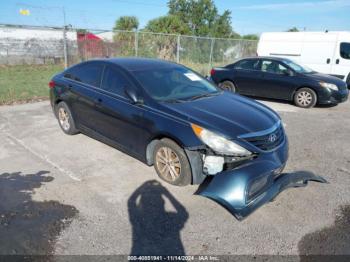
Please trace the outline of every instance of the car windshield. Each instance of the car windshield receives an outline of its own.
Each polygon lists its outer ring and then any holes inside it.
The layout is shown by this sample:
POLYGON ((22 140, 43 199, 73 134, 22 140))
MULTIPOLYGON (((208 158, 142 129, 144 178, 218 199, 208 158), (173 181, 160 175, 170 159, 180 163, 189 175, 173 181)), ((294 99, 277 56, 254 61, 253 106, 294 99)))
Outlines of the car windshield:
POLYGON ((149 95, 154 99, 158 101, 179 102, 198 99, 204 97, 213 96, 222 92, 217 87, 196 73, 186 68, 178 67, 164 68, 137 71, 133 72, 136 78, 141 84, 149 95))
POLYGON ((310 68, 304 65, 301 65, 294 62, 290 60, 284 60, 283 62, 289 66, 295 71, 299 73, 312 73, 315 71, 310 68))

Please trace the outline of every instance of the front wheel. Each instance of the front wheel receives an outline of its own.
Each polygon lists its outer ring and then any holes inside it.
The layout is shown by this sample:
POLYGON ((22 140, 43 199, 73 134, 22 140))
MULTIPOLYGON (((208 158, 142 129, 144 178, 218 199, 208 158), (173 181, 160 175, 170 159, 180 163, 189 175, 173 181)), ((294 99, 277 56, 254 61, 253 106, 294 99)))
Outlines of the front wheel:
POLYGON ((165 181, 173 185, 180 186, 185 186, 190 184, 192 180, 192 176, 191 167, 187 157, 183 149, 177 144, 173 141, 165 138, 159 141, 156 145, 153 152, 154 166, 157 173, 160 178, 165 181))
POLYGON ((311 108, 315 106, 317 102, 317 96, 315 92, 312 89, 308 88, 302 88, 298 90, 297 91, 294 96, 294 101, 295 105, 304 108, 311 108))
POLYGON ((219 85, 220 88, 227 91, 234 92, 234 93, 236 92, 236 88, 234 83, 232 81, 226 80, 227 81, 220 82, 219 85))

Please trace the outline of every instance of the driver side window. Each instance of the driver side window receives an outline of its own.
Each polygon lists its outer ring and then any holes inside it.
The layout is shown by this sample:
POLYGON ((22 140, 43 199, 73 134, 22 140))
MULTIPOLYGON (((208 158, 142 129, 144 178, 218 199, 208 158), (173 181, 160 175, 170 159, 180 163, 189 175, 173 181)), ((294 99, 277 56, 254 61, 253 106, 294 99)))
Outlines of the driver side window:
POLYGON ((269 73, 280 74, 284 74, 284 72, 288 71, 288 69, 280 63, 275 61, 269 60, 263 60, 262 62, 261 71, 269 73))
POLYGON ((126 96, 124 92, 124 88, 128 86, 128 82, 122 73, 115 69, 110 67, 111 66, 106 66, 105 70, 104 71, 102 85, 102 89, 109 92, 126 98, 126 96))

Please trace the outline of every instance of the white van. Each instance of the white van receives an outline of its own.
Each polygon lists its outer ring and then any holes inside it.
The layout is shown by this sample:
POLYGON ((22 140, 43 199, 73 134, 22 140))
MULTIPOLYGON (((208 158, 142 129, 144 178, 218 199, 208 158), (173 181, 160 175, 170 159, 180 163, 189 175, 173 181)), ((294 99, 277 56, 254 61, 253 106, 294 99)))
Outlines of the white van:
POLYGON ((288 58, 305 65, 316 71, 338 77, 347 82, 349 88, 350 86, 350 32, 329 32, 279 32, 263 33, 260 38, 258 45, 257 56, 275 56, 288 58))

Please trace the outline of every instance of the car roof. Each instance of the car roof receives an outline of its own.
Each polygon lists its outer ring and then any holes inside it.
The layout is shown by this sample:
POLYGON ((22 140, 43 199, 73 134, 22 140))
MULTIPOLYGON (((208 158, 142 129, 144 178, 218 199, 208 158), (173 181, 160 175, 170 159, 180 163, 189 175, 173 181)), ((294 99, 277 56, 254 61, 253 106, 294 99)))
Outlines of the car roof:
POLYGON ((173 62, 171 62, 159 59, 144 58, 130 57, 126 58, 115 58, 97 59, 93 61, 102 61, 111 63, 119 66, 123 68, 128 71, 141 71, 149 69, 162 68, 169 68, 180 67, 180 65, 173 62))
POLYGON ((278 61, 280 62, 291 61, 290 59, 286 58, 271 56, 253 56, 251 57, 247 57, 237 60, 237 62, 239 61, 251 59, 266 59, 278 61))

